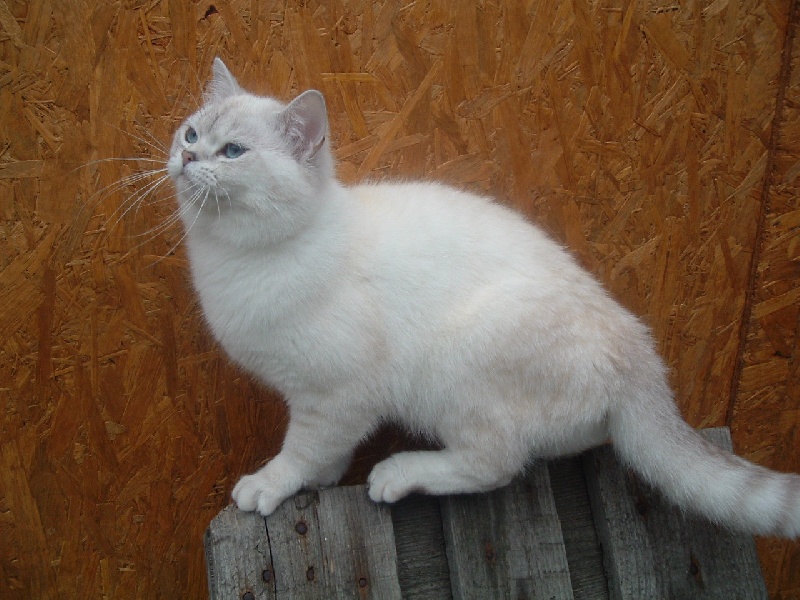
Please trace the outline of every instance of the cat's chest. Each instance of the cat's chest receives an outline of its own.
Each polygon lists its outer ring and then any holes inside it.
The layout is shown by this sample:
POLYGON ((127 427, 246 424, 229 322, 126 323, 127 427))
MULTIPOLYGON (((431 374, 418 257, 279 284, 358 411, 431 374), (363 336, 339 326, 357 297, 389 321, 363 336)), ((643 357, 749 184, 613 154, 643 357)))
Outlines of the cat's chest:
POLYGON ((262 351, 267 350, 271 338, 295 329, 304 320, 303 307, 312 307, 323 292, 312 273, 254 254, 244 255, 217 256, 212 261, 196 255, 192 261, 192 271, 195 286, 199 295, 205 316, 218 340, 230 350, 255 346, 262 351))
POLYGON ((330 269, 316 267, 301 269, 296 264, 273 261, 257 256, 232 256, 227 259, 192 263, 193 278, 206 319, 216 339, 236 362, 284 391, 312 387, 330 387, 352 375, 351 371, 360 362, 359 356, 368 357, 375 352, 376 332, 369 315, 362 310, 363 302, 355 300, 358 290, 337 282, 330 269))

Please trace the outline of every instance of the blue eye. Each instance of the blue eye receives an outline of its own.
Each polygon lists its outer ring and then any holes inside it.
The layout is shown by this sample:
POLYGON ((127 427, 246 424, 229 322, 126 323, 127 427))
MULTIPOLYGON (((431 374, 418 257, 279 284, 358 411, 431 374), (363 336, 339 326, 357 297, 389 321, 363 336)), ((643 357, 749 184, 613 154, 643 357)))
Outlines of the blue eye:
POLYGON ((234 159, 239 157, 247 150, 243 146, 234 143, 228 143, 223 146, 220 152, 222 154, 226 157, 230 159, 234 159))
POLYGON ((190 127, 186 130, 185 137, 186 142, 192 144, 198 141, 198 135, 194 128, 190 127))

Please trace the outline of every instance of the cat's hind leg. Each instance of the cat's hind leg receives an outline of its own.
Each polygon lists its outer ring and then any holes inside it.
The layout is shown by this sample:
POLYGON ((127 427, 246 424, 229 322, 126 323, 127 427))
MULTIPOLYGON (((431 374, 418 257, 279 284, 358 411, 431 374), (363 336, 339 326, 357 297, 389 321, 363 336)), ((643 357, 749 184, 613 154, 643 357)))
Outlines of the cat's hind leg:
POLYGON ((457 450, 448 448, 438 451, 419 451, 398 453, 379 463, 373 469, 368 479, 370 499, 377 502, 394 502, 413 492, 437 495, 484 492, 506 485, 524 466, 524 459, 515 460, 507 456, 497 460, 490 459, 485 452, 474 448, 457 450))

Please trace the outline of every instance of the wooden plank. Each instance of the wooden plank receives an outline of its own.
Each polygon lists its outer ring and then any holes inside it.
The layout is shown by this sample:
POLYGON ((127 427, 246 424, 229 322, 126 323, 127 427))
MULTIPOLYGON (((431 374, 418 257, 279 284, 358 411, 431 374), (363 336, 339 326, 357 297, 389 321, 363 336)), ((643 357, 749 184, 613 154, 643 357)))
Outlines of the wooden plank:
POLYGON ((370 502, 364 486, 352 486, 327 489, 320 492, 319 521, 322 535, 326 590, 325 598, 374 598, 378 600, 401 598, 397 569, 397 559, 392 521, 389 506, 370 502))
POLYGON ((548 467, 553 495, 560 522, 575 600, 607 600, 609 595, 602 550, 596 533, 594 520, 581 458, 571 457, 554 460, 548 463, 548 467))
POLYGON ((452 596, 450 584, 450 572, 448 567, 439 501, 437 497, 414 494, 392 505, 392 517, 398 562, 398 574, 403 600, 449 600, 452 596))
POLYGON ((391 519, 388 507, 370 503, 363 486, 353 486, 300 494, 284 503, 267 520, 267 528, 272 550, 272 560, 277 597, 298 599, 325 598, 337 599, 354 598, 392 599, 401 597, 396 567, 397 563, 391 519))
POLYGON ((276 598, 294 597, 303 598, 313 597, 314 592, 321 589, 320 579, 323 572, 320 533, 317 510, 319 503, 319 498, 317 492, 301 493, 285 502, 267 519, 267 532, 271 548, 277 549, 272 557, 273 575, 275 586, 276 598))
POLYGON ((569 570, 558 517, 552 494, 546 465, 542 464, 532 469, 528 476, 491 493, 445 497, 441 499, 443 526, 451 575, 453 597, 457 599, 516 598, 572 598, 569 570))
MULTIPOLYGON (((594 512, 597 532, 604 550, 611 598, 639 598, 745 599, 768 598, 752 537, 728 531, 699 518, 685 516, 646 484, 642 483, 618 462, 611 448, 606 446, 584 455, 585 470, 594 512)), ((702 432, 711 440, 728 448, 732 448, 727 427, 702 432)))
POLYGON ((227 507, 214 518, 206 531, 204 541, 208 577, 209 595, 210 600, 227 600, 240 598, 261 599, 276 598, 272 573, 272 563, 268 537, 264 518, 255 513, 244 513, 232 505, 227 507))
POLYGON ((206 556, 211 600, 238 598, 249 600, 274 598, 310 599, 314 598, 339 599, 359 598, 392 599, 401 597, 397 573, 397 561, 391 517, 387 506, 374 504, 368 500, 364 486, 352 486, 299 494, 283 504, 267 520, 254 513, 244 513, 230 505, 213 520, 206 534, 206 556))

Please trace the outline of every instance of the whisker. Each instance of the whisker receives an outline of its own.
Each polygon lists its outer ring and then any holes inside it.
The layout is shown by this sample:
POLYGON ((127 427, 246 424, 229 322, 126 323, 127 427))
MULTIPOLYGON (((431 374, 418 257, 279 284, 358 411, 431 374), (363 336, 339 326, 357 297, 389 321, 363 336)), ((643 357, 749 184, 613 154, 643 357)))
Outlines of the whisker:
MULTIPOLYGON (((138 216, 140 207, 142 206, 144 199, 156 192, 164 184, 169 181, 168 175, 163 175, 154 182, 152 182, 145 187, 144 191, 138 194, 138 198, 136 201, 137 206, 135 211, 134 216, 138 216)), ((159 203, 157 202, 152 204, 159 203)))
POLYGON ((283 217, 285 216, 284 214, 279 207, 279 206, 270 200, 268 194, 265 199, 270 205, 273 210, 278 213, 279 216, 283 217))
MULTIPOLYGON (((233 204, 230 196, 226 189, 223 187, 218 188, 223 192, 228 201, 229 207, 229 208, 233 208, 233 204)), ((218 206, 219 208, 219 203, 218 206)))
POLYGON ((131 211, 135 209, 135 215, 138 215, 139 210, 145 198, 170 180, 165 174, 154 181, 150 182, 141 189, 137 190, 135 194, 125 200, 121 206, 116 209, 109 218, 117 217, 111 227, 112 228, 116 227, 131 211))
MULTIPOLYGON (((151 267, 165 259, 168 256, 173 253, 186 237, 196 224, 197 220, 202 212, 209 196, 210 190, 209 188, 205 188, 205 194, 194 218, 189 226, 185 228, 183 235, 180 238, 170 249, 166 254, 150 265, 151 267)), ((190 204, 194 205, 194 201, 190 204)))
MULTIPOLYGON (((168 204, 174 204, 175 199, 179 197, 177 192, 173 192, 166 196, 159 196, 151 200, 149 204, 151 206, 156 206, 168 204)), ((168 178, 164 180, 168 182, 168 178)))
POLYGON ((138 135, 125 130, 110 122, 106 121, 104 122, 118 131, 143 144, 160 154, 166 157, 169 156, 169 152, 166 148, 160 141, 156 141, 156 144, 138 135))
POLYGON ((153 142, 155 144, 162 148, 166 156, 170 156, 170 152, 166 145, 162 143, 162 141, 157 138, 153 133, 146 128, 141 129, 153 142))
POLYGON ((164 160, 160 159, 155 159, 147 157, 110 157, 108 158, 96 159, 83 164, 69 171, 68 174, 71 174, 82 169, 84 169, 94 165, 109 162, 129 162, 133 161, 140 162, 149 162, 153 163, 164 164, 164 160))
POLYGON ((131 185, 133 185, 148 177, 155 176, 156 173, 149 172, 144 174, 138 173, 128 176, 113 182, 96 191, 94 194, 85 200, 83 208, 94 211, 105 199, 131 185))
MULTIPOLYGON (((104 199, 127 186, 137 182, 144 178, 166 172, 166 166, 161 168, 140 170, 135 173, 125 176, 111 183, 96 191, 84 201, 81 212, 88 208, 94 210, 104 199)), ((109 158, 97 159, 76 167, 67 173, 68 176, 94 165, 108 163, 138 161, 163 165, 164 161, 143 157, 111 157, 109 158)))
POLYGON ((124 177, 102 188, 94 193, 91 197, 87 199, 85 204, 94 208, 106 198, 128 186, 135 184, 146 178, 155 176, 159 174, 166 173, 166 169, 162 168, 138 172, 124 177))
MULTIPOLYGON (((134 142, 134 154, 140 153, 144 156, 98 158, 79 166, 75 170, 90 168, 99 165, 121 163, 133 163, 139 168, 150 167, 125 176, 97 190, 86 200, 85 205, 94 209, 111 195, 122 192, 123 199, 106 220, 106 225, 113 229, 132 217, 137 218, 141 211, 146 215, 159 214, 157 225, 145 227, 145 231, 135 234, 137 242, 125 255, 130 256, 143 246, 151 242, 183 221, 184 225, 179 235, 170 234, 169 251, 149 266, 154 265, 173 254, 198 223, 201 214, 212 199, 217 205, 218 218, 222 218, 222 193, 227 197, 229 205, 233 204, 228 192, 222 188, 193 184, 181 191, 164 187, 170 180, 165 163, 171 152, 170 147, 158 138, 155 131, 136 123, 130 125, 105 122, 109 126, 134 142), (156 213, 144 212, 145 207, 159 207, 156 213), (174 203, 170 210, 162 208, 169 203, 174 203)), ((195 108, 201 105, 202 87, 198 93, 196 86, 189 86, 192 76, 179 78, 181 92, 179 101, 173 103, 173 107, 194 102, 195 108)), ((194 81, 201 81, 193 64, 176 63, 175 67, 180 71, 194 74, 194 81)), ((96 186, 107 175, 108 171, 98 171, 91 176, 96 186)), ((177 118, 173 111, 172 118, 177 118)))
MULTIPOLYGON (((195 93, 193 90, 188 87, 187 82, 187 78, 181 76, 180 80, 183 89, 191 98, 194 103, 195 107, 199 107, 202 104, 199 97, 195 93)), ((195 81, 198 82, 202 81, 196 68, 194 64, 188 64, 188 65, 192 72, 195 81)))
POLYGON ((190 200, 186 204, 181 206, 169 217, 161 224, 157 228, 153 228, 159 232, 167 229, 176 223, 181 221, 188 212, 193 208, 203 192, 206 191, 205 188, 200 187, 195 191, 194 191, 190 200))
MULTIPOLYGON (((145 232, 142 233, 141 236, 149 236, 141 244, 149 242, 181 220, 186 213, 192 208, 204 190, 198 186, 198 189, 194 191, 191 197, 187 203, 180 207, 171 215, 166 220, 145 232)), ((179 194, 175 193, 171 198, 175 198, 179 194)))

